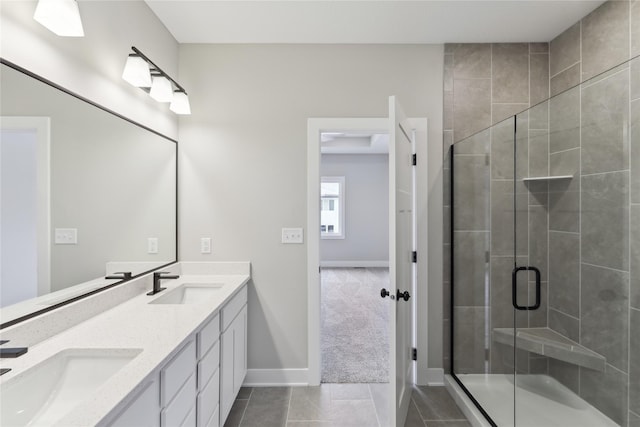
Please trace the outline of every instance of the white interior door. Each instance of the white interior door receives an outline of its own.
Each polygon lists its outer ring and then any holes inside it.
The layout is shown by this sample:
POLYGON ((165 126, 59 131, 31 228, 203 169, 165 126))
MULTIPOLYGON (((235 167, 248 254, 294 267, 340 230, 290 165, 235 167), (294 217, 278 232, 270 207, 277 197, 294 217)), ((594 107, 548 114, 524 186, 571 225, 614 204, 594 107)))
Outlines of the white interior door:
POLYGON ((410 300, 413 287, 413 263, 412 259, 414 236, 413 211, 413 173, 412 168, 413 140, 413 132, 403 111, 396 98, 392 96, 389 100, 389 190, 390 194, 389 207, 389 218, 390 228, 389 232, 390 282, 389 296, 390 300, 390 358, 391 420, 395 420, 395 426, 402 427, 406 418, 411 396, 413 372, 412 351, 412 304, 410 300))

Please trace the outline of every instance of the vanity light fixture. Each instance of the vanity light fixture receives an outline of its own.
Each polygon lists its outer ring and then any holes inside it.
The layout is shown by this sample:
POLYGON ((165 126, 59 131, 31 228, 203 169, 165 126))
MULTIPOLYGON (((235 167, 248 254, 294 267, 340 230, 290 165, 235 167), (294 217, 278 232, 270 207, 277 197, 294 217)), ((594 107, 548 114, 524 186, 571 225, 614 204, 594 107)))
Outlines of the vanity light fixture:
POLYGON ((135 47, 132 47, 133 53, 129 54, 122 77, 126 81, 136 87, 140 88, 149 94, 155 101, 166 103, 170 102, 170 110, 177 114, 184 115, 191 114, 188 96, 184 88, 161 69, 152 61, 139 50, 135 47))
POLYGON ((83 37, 84 33, 77 0, 39 0, 32 18, 54 33, 59 36, 68 37, 83 37))

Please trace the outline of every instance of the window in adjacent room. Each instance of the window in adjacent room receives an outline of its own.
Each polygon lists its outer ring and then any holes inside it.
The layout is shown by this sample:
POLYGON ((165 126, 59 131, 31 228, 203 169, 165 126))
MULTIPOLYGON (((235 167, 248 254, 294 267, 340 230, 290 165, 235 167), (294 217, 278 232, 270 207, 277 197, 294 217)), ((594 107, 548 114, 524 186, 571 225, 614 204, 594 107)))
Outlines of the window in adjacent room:
POLYGON ((321 178, 321 238, 328 239, 345 239, 344 191, 345 185, 345 176, 331 177, 326 176, 321 178))

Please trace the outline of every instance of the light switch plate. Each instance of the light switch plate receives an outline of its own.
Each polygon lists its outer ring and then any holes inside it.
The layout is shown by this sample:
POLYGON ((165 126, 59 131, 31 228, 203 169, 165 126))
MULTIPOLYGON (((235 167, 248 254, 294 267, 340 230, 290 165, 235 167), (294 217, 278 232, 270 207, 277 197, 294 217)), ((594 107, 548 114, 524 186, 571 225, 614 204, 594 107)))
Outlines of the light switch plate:
POLYGON ((148 251, 147 249, 148 254, 157 254, 158 252, 158 238, 148 238, 148 251))
POLYGON ((282 244, 303 244, 303 228, 282 228, 282 244))
POLYGON ((64 245, 77 245, 77 229, 73 228, 56 228, 54 235, 55 244, 64 245))
POLYGON ((202 237, 200 240, 200 250, 201 254, 211 254, 212 250, 211 239, 210 237, 202 237))

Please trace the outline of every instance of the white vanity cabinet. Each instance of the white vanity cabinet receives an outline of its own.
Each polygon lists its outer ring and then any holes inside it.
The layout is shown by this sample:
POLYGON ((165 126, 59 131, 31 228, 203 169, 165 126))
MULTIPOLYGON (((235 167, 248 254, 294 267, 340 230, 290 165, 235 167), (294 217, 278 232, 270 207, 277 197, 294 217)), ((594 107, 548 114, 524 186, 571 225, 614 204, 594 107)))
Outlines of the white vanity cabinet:
POLYGON ((221 311, 221 327, 222 331, 220 339, 221 349, 221 356, 220 367, 221 371, 220 384, 220 400, 221 422, 225 421, 229 413, 246 375, 247 367, 246 337, 247 333, 247 288, 245 285, 221 311))
POLYGON ((144 388, 109 425, 113 427, 221 427, 227 417, 246 375, 247 288, 245 284, 218 312, 188 338, 179 351, 166 363, 158 369, 144 388))

